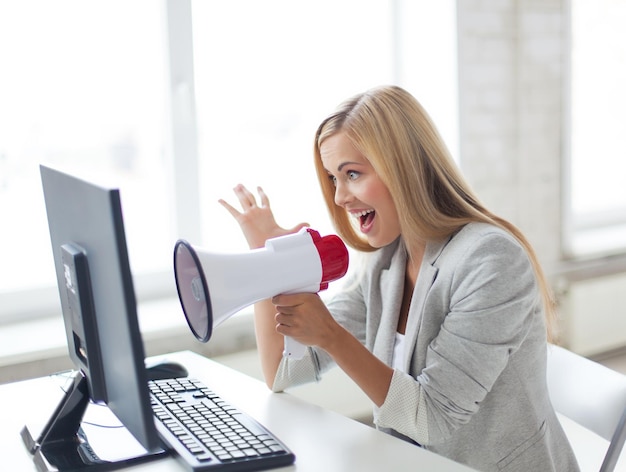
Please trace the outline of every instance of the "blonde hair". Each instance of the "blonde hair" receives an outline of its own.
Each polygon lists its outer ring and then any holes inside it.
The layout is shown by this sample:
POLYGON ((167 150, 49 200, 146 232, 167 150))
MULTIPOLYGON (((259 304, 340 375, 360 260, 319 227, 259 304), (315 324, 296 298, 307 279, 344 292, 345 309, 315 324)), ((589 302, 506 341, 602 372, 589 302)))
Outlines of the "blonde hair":
POLYGON ((535 272, 543 300, 549 340, 551 339, 556 311, 551 291, 534 250, 522 233, 511 223, 493 214, 481 204, 465 181, 428 114, 414 97, 402 88, 395 86, 373 88, 346 101, 319 125, 315 137, 314 148, 315 166, 325 202, 336 230, 346 243, 358 250, 368 252, 375 250, 357 230, 352 219, 334 200, 335 188, 322 164, 320 148, 325 139, 340 132, 344 132, 357 150, 366 157, 390 192, 399 216, 402 237, 410 256, 417 246, 427 240, 445 238, 471 222, 485 222, 500 227, 514 236, 526 250, 535 272))

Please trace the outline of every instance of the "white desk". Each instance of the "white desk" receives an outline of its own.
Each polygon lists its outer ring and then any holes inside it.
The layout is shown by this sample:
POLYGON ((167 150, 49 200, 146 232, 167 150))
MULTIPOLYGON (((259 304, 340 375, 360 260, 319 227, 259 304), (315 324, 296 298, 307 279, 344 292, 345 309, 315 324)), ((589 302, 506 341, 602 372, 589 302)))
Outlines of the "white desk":
MULTIPOLYGON (((282 440, 296 455, 295 465, 279 469, 283 471, 337 472, 356 471, 360 472, 390 470, 395 472, 413 470, 445 472, 463 472, 471 469, 335 413, 303 401, 286 393, 274 394, 261 382, 203 357, 190 352, 180 352, 165 356, 186 366, 191 376, 198 378, 232 404, 256 418, 282 440)), ((49 418, 60 396, 59 382, 57 378, 44 377, 0 386, 0 441, 2 453, 2 470, 29 471, 36 470, 30 455, 22 443, 19 432, 25 423, 44 422, 49 418)), ((184 467, 174 458, 169 457, 127 468, 130 471, 185 471, 184 467)))

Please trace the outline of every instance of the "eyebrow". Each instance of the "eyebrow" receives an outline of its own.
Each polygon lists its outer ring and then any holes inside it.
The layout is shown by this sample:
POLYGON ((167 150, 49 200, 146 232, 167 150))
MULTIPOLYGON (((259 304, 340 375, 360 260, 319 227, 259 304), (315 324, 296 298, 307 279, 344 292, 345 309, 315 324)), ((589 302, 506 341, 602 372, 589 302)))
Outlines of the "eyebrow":
POLYGON ((362 163, 350 161, 347 161, 342 163, 338 166, 337 171, 341 171, 345 166, 350 165, 362 165, 362 163))

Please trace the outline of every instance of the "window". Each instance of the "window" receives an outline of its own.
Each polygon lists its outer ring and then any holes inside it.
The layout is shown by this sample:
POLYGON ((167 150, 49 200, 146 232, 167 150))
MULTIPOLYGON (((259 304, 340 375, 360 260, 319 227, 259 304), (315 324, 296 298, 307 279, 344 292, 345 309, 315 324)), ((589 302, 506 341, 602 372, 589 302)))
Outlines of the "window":
POLYGON ((235 222, 217 202, 220 197, 238 205, 231 188, 239 182, 253 189, 259 184, 268 192, 278 223, 289 228, 304 220, 324 234, 332 231, 316 180, 312 156, 313 136, 319 122, 345 99, 376 85, 399 83, 414 93, 432 114, 451 146, 455 149, 457 131, 455 17, 454 2, 405 2, 386 0, 363 2, 359 0, 321 0, 301 2, 286 0, 231 0, 211 2, 197 1, 193 2, 194 61, 200 147, 200 174, 204 240, 212 247, 239 249, 247 247, 235 222), (427 9, 429 13, 427 22, 420 13, 427 9))
POLYGON ((324 234, 331 231, 316 181, 312 158, 313 135, 320 120, 344 99, 374 85, 393 82, 391 15, 388 1, 361 2, 357 0, 340 2, 325 0, 310 2, 294 2, 287 0, 198 2, 193 3, 194 50, 200 145, 200 177, 202 193, 203 235, 208 244, 217 247, 246 248, 235 221, 215 202, 221 197, 237 203, 231 188, 240 181, 253 190, 257 185, 263 186, 269 196, 279 224, 290 227, 304 220, 324 234))
POLYGON ((0 274, 0 316, 37 311, 41 302, 58 303, 48 229, 39 174, 39 164, 46 164, 88 179, 120 187, 132 269, 139 274, 171 267, 172 229, 169 215, 167 169, 164 143, 165 109, 165 61, 161 4, 150 0, 85 2, 78 0, 0 2, 0 62, 2 69, 0 92, 0 183, 0 246, 3 250, 0 274))
POLYGON ((304 219, 323 234, 332 231, 317 186, 312 163, 312 137, 319 122, 345 98, 378 84, 399 83, 416 95, 432 115, 455 155, 457 134, 455 1, 397 0, 322 0, 295 2, 287 0, 157 1, 24 0, 0 3, 0 62, 3 66, 0 91, 0 244, 5 248, 0 266, 0 319, 59 309, 38 165, 47 164, 89 179, 120 187, 131 265, 139 300, 155 294, 175 294, 171 254, 176 238, 189 237, 191 242, 221 251, 243 250, 246 246, 238 226, 216 200, 221 197, 236 203, 232 188, 237 183, 266 188, 279 223, 290 227, 304 219), (198 152, 192 149, 197 135, 198 152))
POLYGON ((571 67, 570 186, 568 198, 568 215, 566 229, 566 249, 570 255, 588 255, 623 250, 626 245, 626 186, 623 179, 626 174, 626 91, 626 33, 623 27, 626 21, 626 0, 599 0, 591 2, 584 0, 571 0, 571 67))

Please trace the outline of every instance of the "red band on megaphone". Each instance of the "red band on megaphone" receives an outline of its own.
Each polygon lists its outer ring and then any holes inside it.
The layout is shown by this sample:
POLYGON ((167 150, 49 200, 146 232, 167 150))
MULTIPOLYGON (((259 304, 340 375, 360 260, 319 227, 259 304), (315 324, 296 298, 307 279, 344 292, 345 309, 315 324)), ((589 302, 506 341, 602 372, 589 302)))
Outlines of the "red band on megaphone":
POLYGON ((315 230, 308 228, 307 230, 311 236, 320 257, 322 268, 322 279, 320 285, 320 290, 324 290, 328 287, 328 283, 343 277, 347 273, 349 262, 349 257, 347 249, 342 240, 337 235, 328 235, 323 237, 315 230))

